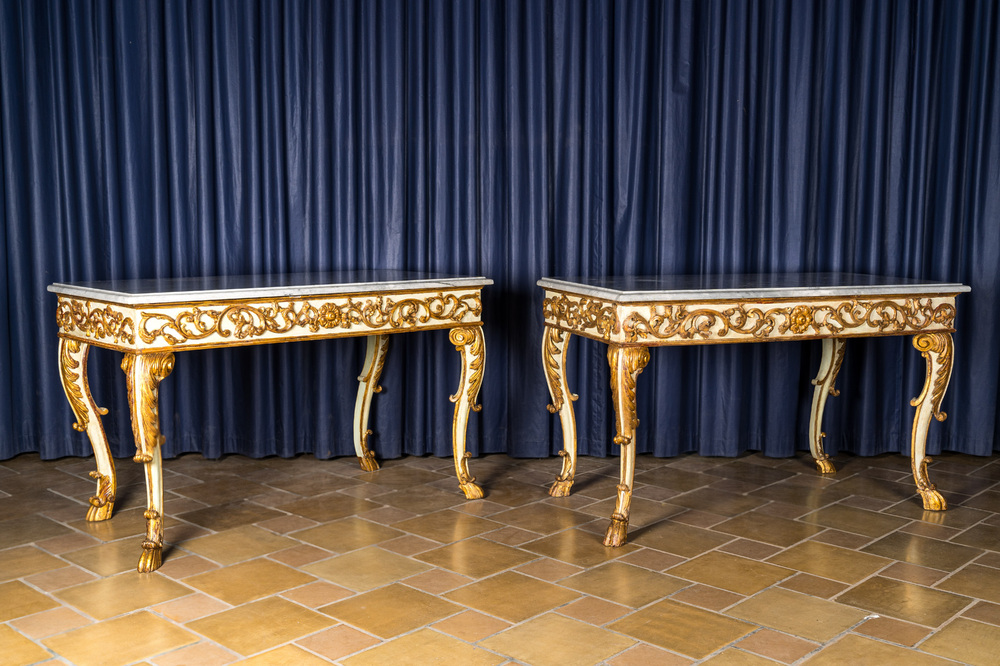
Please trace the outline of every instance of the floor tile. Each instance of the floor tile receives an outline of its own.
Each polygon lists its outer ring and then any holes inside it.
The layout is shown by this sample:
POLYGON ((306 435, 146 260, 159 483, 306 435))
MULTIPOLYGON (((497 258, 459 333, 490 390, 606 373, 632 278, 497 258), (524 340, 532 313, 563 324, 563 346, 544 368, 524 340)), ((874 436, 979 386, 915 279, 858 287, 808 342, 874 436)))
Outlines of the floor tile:
POLYGON ((736 516, 766 504, 769 500, 746 495, 739 495, 718 490, 714 488, 702 488, 671 498, 668 502, 674 505, 697 510, 703 510, 707 507, 711 507, 711 512, 720 515, 728 517, 736 516))
POLYGON ((716 551, 712 551, 668 570, 670 575, 730 591, 737 594, 748 595, 758 592, 794 574, 793 570, 716 551))
POLYGON ((223 565, 227 565, 251 559, 294 546, 297 542, 252 525, 246 525, 207 536, 196 538, 184 543, 184 549, 223 565))
POLYGON ((997 626, 1000 626, 1000 604, 994 604, 987 602, 978 602, 976 605, 966 610, 962 616, 997 626))
POLYGON ((545 535, 575 527, 593 520, 593 516, 575 511, 545 504, 533 504, 511 509, 491 515, 491 520, 545 535))
POLYGON ((190 629, 241 655, 249 656, 317 632, 333 624, 329 617, 277 597, 270 597, 187 623, 190 629))
POLYGON ((747 597, 706 585, 696 584, 679 591, 671 596, 673 600, 714 611, 720 611, 745 599, 747 597))
POLYGON ((812 641, 820 642, 829 640, 861 621, 865 616, 864 612, 846 605, 812 597, 779 588, 771 588, 754 596, 727 611, 727 615, 745 620, 812 641))
POLYGON ((282 516, 281 512, 245 501, 241 501, 226 505, 209 507, 180 514, 178 518, 202 527, 219 532, 233 528, 265 521, 282 516))
POLYGON ((49 570, 30 576, 21 577, 25 582, 45 592, 50 592, 81 584, 95 579, 94 574, 80 567, 74 566, 66 566, 62 568, 49 570))
POLYGON ((0 582, 7 581, 28 576, 42 572, 65 567, 66 562, 43 551, 32 545, 27 545, 0 550, 0 582))
POLYGON ((790 664, 800 659, 819 647, 817 643, 812 642, 790 635, 768 629, 762 629, 753 633, 739 642, 737 646, 742 649, 785 664, 790 664))
POLYGON ((843 666, 847 664, 866 664, 920 666, 943 666, 947 664, 954 666, 953 662, 947 662, 939 658, 912 650, 863 637, 849 634, 807 659, 804 663, 810 666, 843 666))
POLYGON ((242 604, 280 593, 286 590, 304 585, 314 581, 314 577, 290 567, 265 559, 256 559, 186 578, 184 583, 231 605, 242 604), (253 581, 253 585, 248 585, 246 581, 253 581))
POLYGON ((1000 604, 1000 570, 975 564, 970 564, 937 584, 935 588, 1000 604))
POLYGON ((482 646, 534 666, 563 666, 567 664, 597 664, 631 647, 636 641, 619 634, 555 614, 550 613, 516 626, 480 642, 482 646))
POLYGON ((542 557, 516 568, 518 572, 543 580, 551 582, 559 581, 582 571, 582 567, 549 558, 542 557))
POLYGON ((43 640, 44 645, 57 654, 76 666, 119 666, 150 659, 154 656, 198 642, 198 636, 146 611, 136 613, 80 628, 43 640), (140 635, 143 640, 133 640, 140 635))
POLYGON ((650 571, 642 568, 616 561, 605 564, 562 580, 560 585, 594 596, 600 597, 633 608, 638 608, 658 599, 664 598, 689 585, 689 583, 676 577, 650 571))
POLYGON ((191 594, 191 589, 157 574, 140 574, 132 572, 100 579, 53 593, 56 597, 95 618, 102 620, 148 607, 191 594))
POLYGON ((141 553, 141 539, 133 537, 101 544, 97 546, 89 547, 63 555, 64 558, 101 576, 110 576, 135 570, 141 553))
POLYGON ((416 559, 475 578, 481 578, 525 563, 535 558, 521 550, 499 544, 480 538, 472 538, 417 555, 416 559))
POLYGON ((557 609, 560 614, 597 626, 601 626, 620 618, 633 610, 627 606, 593 597, 587 596, 557 609))
MULTIPOLYGON (((298 640, 297 644, 329 660, 336 660, 348 655, 367 649, 379 643, 380 640, 346 625, 338 625, 298 640)), ((294 662, 289 666, 297 666, 298 662, 294 662)))
POLYGON ((849 585, 809 574, 803 573, 799 573, 778 583, 780 587, 816 597, 827 599, 834 597, 844 591, 849 585))
POLYGON ((908 647, 913 647, 931 633, 930 628, 886 617, 876 616, 854 628, 854 632, 908 647))
POLYGON ((819 509, 800 518, 803 522, 812 523, 849 532, 853 532, 871 537, 881 537, 909 523, 907 519, 895 516, 863 510, 841 504, 834 504, 819 509))
POLYGON ((394 582, 390 585, 340 601, 320 609, 324 613, 364 631, 385 639, 395 637, 462 611, 463 607, 440 598, 394 582))
POLYGON ((318 581, 306 585, 282 592, 281 596, 309 608, 319 608, 354 595, 353 591, 325 581, 318 581))
POLYGON ((70 529, 46 517, 36 514, 30 514, 3 520, 0 524, 0 531, 4 536, 4 547, 8 548, 40 541, 42 540, 72 534, 70 529))
POLYGON ((381 665, 389 663, 412 664, 447 663, 474 666, 490 666, 503 663, 504 658, 427 628, 393 640, 343 660, 345 666, 381 665))
POLYGON ((230 651, 211 643, 203 642, 173 650, 161 656, 150 659, 157 666, 189 666, 193 664, 200 666, 221 666, 236 662, 240 658, 230 651))
POLYGON ((896 532, 885 537, 862 549, 864 552, 918 565, 945 570, 955 570, 983 553, 978 549, 910 534, 896 532))
POLYGON ((427 571, 432 567, 417 560, 387 551, 376 546, 372 546, 303 566, 302 570, 354 591, 366 591, 417 574, 427 571))
POLYGON ((624 556, 636 549, 637 545, 631 542, 616 548, 605 547, 602 543, 603 536, 580 529, 568 530, 523 544, 520 549, 524 551, 532 552, 578 566, 589 567, 624 556))
POLYGON ((730 648, 701 662, 703 664, 713 666, 774 666, 776 661, 762 657, 753 653, 734 648, 730 648))
POLYGON ((404 536, 405 532, 356 517, 348 517, 290 534, 290 536, 298 540, 306 542, 333 553, 344 553, 404 536))
POLYGON ((874 577, 849 590, 836 599, 841 603, 857 607, 873 612, 932 627, 939 626, 966 607, 971 602, 969 598, 904 582, 880 577, 874 577))
POLYGON ((640 610, 608 626, 608 628, 635 638, 696 659, 701 659, 755 630, 756 626, 752 624, 669 600, 664 600, 640 610))
POLYGON ((437 630, 469 642, 475 642, 504 630, 511 626, 510 623, 476 611, 468 610, 440 621, 432 625, 437 630))
POLYGON ((640 643, 610 659, 606 663, 610 666, 648 666, 652 664, 659 666, 687 666, 696 662, 690 659, 648 644, 640 643))
POLYGON ((548 583, 514 572, 505 572, 455 590, 444 595, 446 599, 500 618, 509 622, 519 622, 572 601, 580 597, 579 593, 554 584, 548 583))
POLYGON ((988 549, 994 551, 1000 551, 1000 526, 983 524, 977 524, 951 539, 954 543, 961 544, 981 549, 988 549))
MULTIPOLYGON (((53 635, 91 624, 92 620, 73 610, 65 607, 60 607, 36 613, 10 621, 10 625, 15 628, 22 634, 31 638, 41 638, 53 635)), ((1 640, 0 645, 4 645, 1 640)))
POLYGON ((714 530, 783 547, 788 547, 813 535, 822 530, 822 527, 756 512, 749 512, 714 526, 714 530))
POLYGON ((45 661, 51 656, 48 651, 6 626, 0 624, 0 645, 3 651, 3 663, 7 666, 27 666, 45 661))
POLYGON ((739 538, 732 541, 720 547, 719 550, 750 559, 761 560, 765 560, 783 550, 779 547, 748 539, 739 538))
POLYGON ((449 509, 428 514, 393 523, 392 527, 402 531, 441 543, 450 543, 503 527, 503 523, 492 519, 486 519, 449 509))
POLYGON ((673 522, 666 522, 648 527, 630 535, 630 541, 637 546, 643 546, 663 551, 683 557, 693 557, 732 541, 733 537, 706 529, 681 524, 673 522))
POLYGON ((229 609, 229 605, 211 596, 205 594, 195 593, 178 599, 154 606, 152 610, 175 622, 184 623, 229 609))
POLYGON ((846 583, 856 583, 892 563, 889 559, 813 541, 808 541, 796 545, 768 559, 770 563, 846 583))
POLYGON ((930 587, 943 578, 948 575, 948 572, 937 569, 915 565, 904 562, 896 562, 881 571, 879 575, 885 577, 901 580, 925 586, 930 587))

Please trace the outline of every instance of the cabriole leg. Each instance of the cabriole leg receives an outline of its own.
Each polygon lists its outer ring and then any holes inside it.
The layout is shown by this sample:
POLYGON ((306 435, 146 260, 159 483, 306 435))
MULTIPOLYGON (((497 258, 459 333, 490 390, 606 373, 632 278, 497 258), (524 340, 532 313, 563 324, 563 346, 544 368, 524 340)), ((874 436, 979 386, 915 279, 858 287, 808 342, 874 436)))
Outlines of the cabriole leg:
POLYGON ((926 456, 926 438, 932 416, 939 421, 944 421, 947 415, 939 409, 949 382, 953 364, 953 341, 950 333, 922 333, 914 336, 913 344, 926 360, 926 377, 923 389, 919 396, 910 401, 916 407, 911 440, 911 465, 918 491, 921 496, 925 510, 947 510, 947 502, 928 479, 927 466, 931 459, 926 456))
POLYGON ((147 509, 144 515, 147 522, 146 537, 142 544, 143 551, 136 569, 142 573, 153 571, 161 566, 163 539, 163 498, 161 446, 165 438, 160 432, 158 409, 158 387, 161 381, 169 375, 174 366, 174 355, 168 351, 140 355, 126 353, 122 362, 122 368, 126 375, 132 426, 137 451, 133 461, 144 463, 147 494, 147 509))
POLYGON ((102 521, 111 517, 116 495, 116 476, 114 463, 100 417, 108 411, 96 405, 89 388, 87 363, 90 345, 76 340, 60 338, 59 345, 60 378, 64 391, 77 420, 73 425, 74 430, 86 433, 93 449, 97 470, 89 473, 97 482, 96 495, 90 498, 86 521, 102 521))
POLYGON ((367 352, 362 374, 358 377, 359 385, 354 415, 354 445, 362 468, 367 471, 374 471, 380 468, 372 452, 368 446, 368 439, 372 432, 368 427, 370 410, 373 394, 382 392, 382 388, 378 383, 385 362, 389 339, 389 335, 372 335, 367 337, 367 352))
POLYGON ((826 401, 828 396, 836 396, 840 394, 834 387, 835 380, 843 361, 845 349, 845 340, 838 338, 823 338, 822 343, 822 356, 819 371, 816 378, 811 382, 815 386, 810 419, 810 445, 812 454, 819 472, 823 474, 831 474, 837 471, 825 450, 822 442, 826 435, 822 430, 822 420, 826 401))
POLYGON ((485 344, 481 326, 451 328, 449 335, 450 341, 461 354, 462 368, 458 391, 449 399, 456 404, 453 422, 453 452, 456 472, 461 489, 467 499, 483 498, 483 492, 469 472, 468 461, 470 454, 466 452, 466 439, 469 411, 481 411, 481 405, 477 405, 476 401, 483 379, 485 352, 485 344))
POLYGON ((611 372, 611 384, 617 431, 614 442, 620 446, 620 482, 617 488, 616 506, 603 542, 605 546, 617 547, 623 545, 626 540, 634 475, 635 455, 634 435, 638 422, 636 415, 636 383, 637 377, 649 361, 649 350, 644 347, 625 347, 618 345, 610 345, 607 353, 611 372))
POLYGON ((558 413, 562 427, 563 439, 563 450, 559 452, 562 459, 562 470, 549 490, 549 494, 554 497, 563 497, 569 495, 575 476, 577 446, 575 416, 572 402, 578 399, 578 396, 569 392, 566 374, 566 357, 569 345, 570 334, 546 325, 543 336, 542 353, 543 367, 552 402, 547 408, 551 414, 558 413))

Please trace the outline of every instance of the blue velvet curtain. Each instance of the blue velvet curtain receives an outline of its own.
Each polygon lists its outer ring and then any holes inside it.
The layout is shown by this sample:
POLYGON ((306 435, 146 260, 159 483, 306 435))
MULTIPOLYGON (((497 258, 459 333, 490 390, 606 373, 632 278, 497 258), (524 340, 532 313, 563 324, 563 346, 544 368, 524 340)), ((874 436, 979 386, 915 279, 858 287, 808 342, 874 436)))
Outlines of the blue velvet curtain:
MULTIPOLYGON (((843 270, 965 282, 974 290, 958 299, 955 372, 944 405, 950 418, 932 426, 929 447, 986 455, 997 450, 1000 306, 1000 14, 995 0, 870 2, 512 1, 87 1, 4 0, 0 5, 0 151, 0 459, 35 450, 45 458, 89 454, 57 382, 55 300, 44 288, 54 281, 386 268, 480 274, 496 280, 484 293, 487 369, 481 412, 470 421, 471 451, 550 456, 562 443, 540 368, 541 276, 843 270)), ((352 456, 350 425, 363 341, 341 340, 176 355, 176 369, 160 388, 165 453, 352 456)), ((639 451, 729 455, 752 449, 779 456, 804 448, 819 343, 777 343, 657 350, 639 382, 639 451)), ((924 381, 923 361, 905 338, 852 341, 825 421, 829 448, 865 454, 908 450, 913 398, 924 381)), ((394 338, 371 420, 377 455, 450 454, 451 394, 458 382, 458 356, 442 332, 394 338)), ((570 383, 576 392, 581 454, 614 453, 605 346, 578 338, 571 346, 570 383)), ((94 349, 90 377, 116 455, 129 455, 133 448, 118 355, 94 349)))

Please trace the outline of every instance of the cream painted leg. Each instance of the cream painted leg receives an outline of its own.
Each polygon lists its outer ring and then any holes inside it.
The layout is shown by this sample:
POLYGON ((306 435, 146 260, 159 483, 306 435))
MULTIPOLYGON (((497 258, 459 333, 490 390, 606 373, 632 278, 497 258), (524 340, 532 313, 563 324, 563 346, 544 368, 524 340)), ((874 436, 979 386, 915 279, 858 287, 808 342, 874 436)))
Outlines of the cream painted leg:
POLYGON ((469 411, 480 411, 482 405, 477 405, 476 401, 483 379, 485 352, 485 343, 481 326, 452 328, 448 337, 462 355, 462 370, 458 391, 449 398, 456 404, 453 422, 453 452, 456 471, 460 486, 467 499, 483 498, 483 491, 475 482, 468 469, 468 458, 472 455, 466 452, 466 439, 469 411))
POLYGON ((843 360, 845 349, 845 340, 840 338, 823 338, 822 343, 822 356, 819 371, 816 378, 811 382, 815 386, 810 419, 810 445, 812 454, 819 472, 825 474, 835 473, 836 469, 829 456, 824 450, 823 441, 826 435, 822 430, 822 420, 826 401, 828 396, 836 396, 840 394, 834 387, 835 380, 843 360))
POLYGON ((944 421, 947 415, 939 409, 949 382, 953 363, 953 341, 950 333, 922 333, 914 336, 913 345, 925 357, 927 370, 925 383, 921 394, 910 403, 916 407, 911 440, 911 464, 918 491, 921 496, 925 510, 947 510, 947 502, 928 479, 927 466, 931 459, 926 456, 926 438, 932 416, 939 421, 944 421))
POLYGON ((168 351, 142 355, 126 353, 121 364, 126 376, 133 432, 137 451, 133 461, 144 463, 147 492, 147 509, 144 515, 147 522, 146 537, 142 544, 143 550, 137 568, 139 572, 150 572, 158 568, 162 561, 163 527, 163 501, 161 445, 165 439, 160 431, 158 409, 158 387, 161 381, 169 375, 174 366, 174 355, 168 351))
POLYGON ((569 392, 566 374, 565 361, 569 344, 570 334, 555 328, 546 326, 543 336, 542 355, 543 365, 552 403, 546 407, 550 412, 559 414, 563 436, 563 450, 559 452, 562 459, 562 470, 549 491, 550 495, 556 497, 568 496, 575 478, 576 456, 576 431, 575 416, 572 402, 577 400, 578 396, 569 392))
POLYGON ((60 376, 64 391, 77 420, 72 426, 77 431, 86 432, 94 453, 97 470, 89 473, 97 482, 97 493, 89 499, 90 505, 86 517, 86 521, 102 521, 111 517, 116 495, 116 476, 114 463, 100 416, 108 413, 106 409, 97 407, 89 388, 87 360, 89 352, 89 345, 78 341, 61 338, 59 344, 60 376))
POLYGON ((620 482, 617 488, 616 508, 613 514, 603 542, 605 546, 615 547, 623 545, 626 539, 634 475, 635 455, 634 435, 638 422, 636 415, 636 383, 637 377, 649 361, 649 350, 644 347, 625 347, 617 345, 609 345, 608 357, 611 373, 611 386, 618 433, 613 441, 621 447, 620 482))
POLYGON ((374 393, 380 393, 383 389, 378 383, 385 361, 389 340, 389 335, 373 335, 367 337, 367 352, 362 374, 358 377, 359 385, 354 415, 354 445, 362 468, 367 471, 374 471, 380 468, 372 452, 368 446, 368 438, 373 432, 368 428, 369 416, 372 398, 374 393))

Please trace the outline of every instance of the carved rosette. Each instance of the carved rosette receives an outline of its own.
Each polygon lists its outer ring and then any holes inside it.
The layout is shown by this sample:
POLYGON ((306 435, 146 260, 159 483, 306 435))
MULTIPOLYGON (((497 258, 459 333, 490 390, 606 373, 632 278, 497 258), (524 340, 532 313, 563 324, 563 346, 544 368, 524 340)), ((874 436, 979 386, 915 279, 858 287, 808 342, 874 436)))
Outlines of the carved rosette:
POLYGON ((133 319, 126 313, 118 310, 107 304, 95 304, 89 301, 61 297, 57 298, 57 311, 56 316, 61 332, 111 344, 135 344, 135 327, 133 319))
POLYGON ((247 343, 269 338, 290 337, 305 337, 311 334, 343 332, 356 335, 368 331, 399 331, 477 321, 481 313, 481 299, 478 292, 459 294, 438 292, 430 294, 420 294, 398 299, 381 295, 361 298, 353 296, 311 302, 307 300, 282 300, 224 305, 206 304, 164 309, 160 311, 145 310, 140 313, 139 338, 148 345, 163 344, 178 347, 200 341, 234 344, 247 343))
POLYGON ((952 298, 902 298, 876 300, 852 299, 847 301, 780 304, 742 304, 724 309, 699 305, 692 307, 683 304, 636 306, 623 320, 621 329, 624 342, 692 341, 728 338, 759 340, 812 336, 817 337, 846 335, 895 334, 928 330, 951 330, 956 313, 952 298))

